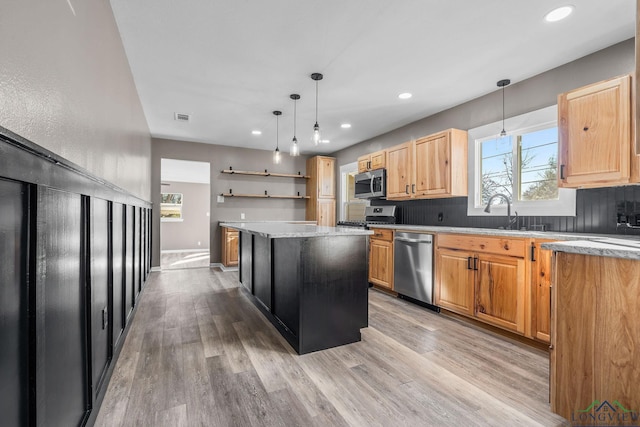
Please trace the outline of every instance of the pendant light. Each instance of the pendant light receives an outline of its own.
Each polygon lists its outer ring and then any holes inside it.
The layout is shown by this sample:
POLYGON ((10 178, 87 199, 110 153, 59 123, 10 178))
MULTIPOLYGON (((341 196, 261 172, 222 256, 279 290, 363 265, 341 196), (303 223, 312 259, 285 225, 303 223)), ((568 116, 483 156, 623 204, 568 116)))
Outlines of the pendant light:
POLYGON ((283 113, 280 111, 273 111, 273 113, 276 117, 276 148, 273 153, 273 163, 276 164, 280 164, 281 162, 281 154, 279 148, 279 131, 278 127, 279 122, 278 118, 283 113))
POLYGON ((300 94, 290 94, 290 98, 294 100, 294 128, 292 141, 290 149, 290 156, 295 157, 300 155, 298 143, 296 136, 296 122, 297 102, 300 98, 300 94))
POLYGON ((321 141, 320 129, 318 123, 318 81, 323 79, 323 75, 319 73, 313 73, 310 78, 316 82, 316 118, 315 123, 313 129, 313 134, 312 138, 314 145, 318 145, 321 141))
POLYGON ((497 86, 502 88, 502 130, 500 133, 500 137, 503 137, 507 135, 507 131, 506 133, 504 122, 505 124, 505 98, 504 94, 505 90, 505 87, 509 85, 512 82, 508 79, 504 79, 497 82, 497 86))

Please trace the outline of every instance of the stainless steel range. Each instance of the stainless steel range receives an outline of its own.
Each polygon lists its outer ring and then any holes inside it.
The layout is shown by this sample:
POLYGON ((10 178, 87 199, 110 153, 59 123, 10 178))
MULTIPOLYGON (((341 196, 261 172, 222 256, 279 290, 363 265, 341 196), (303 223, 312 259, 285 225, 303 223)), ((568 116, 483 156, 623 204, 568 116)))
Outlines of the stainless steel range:
POLYGON ((337 224, 338 227, 348 227, 369 228, 378 224, 396 224, 396 206, 367 206, 365 209, 365 219, 358 221, 339 221, 337 224))

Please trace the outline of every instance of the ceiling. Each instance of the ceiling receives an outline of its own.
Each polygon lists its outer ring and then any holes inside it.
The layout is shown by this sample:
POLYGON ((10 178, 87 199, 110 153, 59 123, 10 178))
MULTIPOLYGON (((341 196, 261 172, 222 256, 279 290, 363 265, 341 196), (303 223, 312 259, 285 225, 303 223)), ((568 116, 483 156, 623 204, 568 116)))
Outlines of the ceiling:
POLYGON ((298 93, 297 135, 302 154, 331 153, 496 90, 496 81, 507 77, 514 83, 635 36, 635 0, 579 0, 571 17, 556 23, 546 23, 542 17, 553 8, 567 3, 563 0, 445 0, 322 0, 232 0, 110 0, 151 133, 155 137, 270 150, 276 145, 276 120, 271 111, 283 110, 279 120, 279 142, 282 151, 288 152, 293 132, 293 102, 288 95, 298 93), (324 138, 331 142, 314 146, 310 139, 315 118, 315 83, 309 76, 316 71, 325 75, 318 85, 318 121, 324 138), (189 123, 174 120, 175 112, 192 115, 189 123), (414 94, 408 101, 397 98, 402 91, 414 94), (351 123, 351 129, 341 129, 341 123, 351 123), (262 130, 261 136, 252 135, 252 130, 262 130))

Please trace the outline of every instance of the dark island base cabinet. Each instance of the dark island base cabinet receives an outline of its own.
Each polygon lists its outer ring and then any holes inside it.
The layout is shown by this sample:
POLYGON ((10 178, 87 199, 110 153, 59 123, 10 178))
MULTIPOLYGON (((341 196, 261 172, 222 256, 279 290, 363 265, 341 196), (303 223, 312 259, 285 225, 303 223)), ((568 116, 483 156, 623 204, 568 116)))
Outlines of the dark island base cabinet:
MULTIPOLYGON (((252 301, 271 322, 298 353, 303 354, 360 341, 360 329, 368 326, 368 293, 366 247, 366 236, 343 236, 269 239, 241 231, 240 271, 251 270, 253 281, 252 301), (253 263, 248 267, 245 260, 249 259, 244 252, 248 250, 245 242, 253 236, 252 257, 253 263)), ((241 273, 243 281, 246 273, 241 273)))

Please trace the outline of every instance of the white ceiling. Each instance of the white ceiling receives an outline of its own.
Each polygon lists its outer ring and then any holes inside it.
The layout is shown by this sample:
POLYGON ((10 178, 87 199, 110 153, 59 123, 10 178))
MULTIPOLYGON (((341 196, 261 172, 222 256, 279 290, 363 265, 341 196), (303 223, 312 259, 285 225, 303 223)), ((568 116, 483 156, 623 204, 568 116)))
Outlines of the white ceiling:
POLYGON ((575 11, 567 20, 551 24, 542 19, 549 10, 567 3, 563 0, 314 0, 136 0, 110 0, 152 136, 240 147, 274 149, 276 138, 276 123, 272 111, 281 109, 279 140, 282 151, 287 152, 293 133, 293 102, 288 95, 299 92, 297 134, 303 154, 330 153, 499 89, 495 82, 506 77, 514 83, 635 36, 635 0, 574 0, 575 11), (319 85, 319 122, 323 137, 332 142, 314 148, 310 139, 315 116, 315 82, 309 78, 314 71, 325 74, 319 85), (191 114, 190 123, 174 121, 175 112, 191 114), (402 101, 396 96, 402 92, 413 92, 413 98, 402 101), (341 129, 340 123, 352 123, 352 129, 341 129), (258 137, 250 133, 256 128, 264 132, 258 137))

